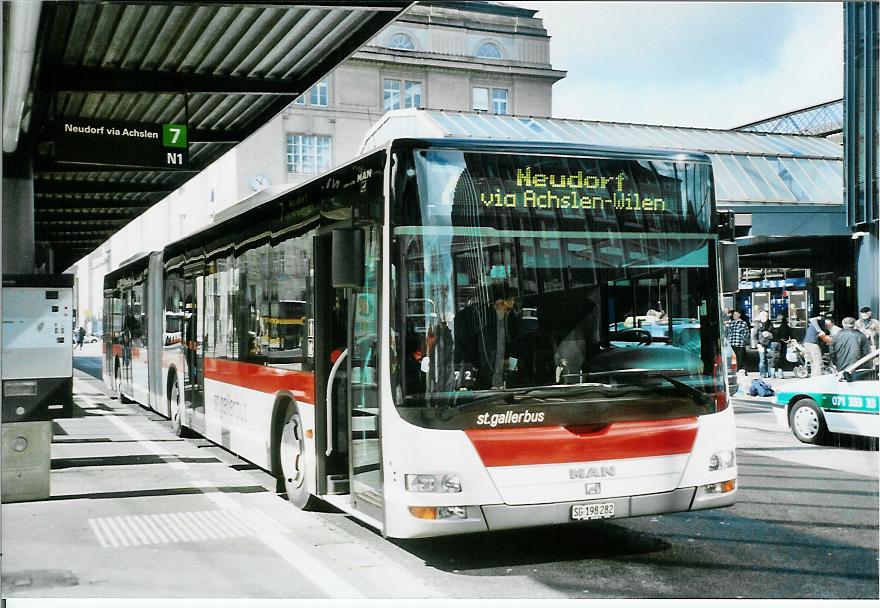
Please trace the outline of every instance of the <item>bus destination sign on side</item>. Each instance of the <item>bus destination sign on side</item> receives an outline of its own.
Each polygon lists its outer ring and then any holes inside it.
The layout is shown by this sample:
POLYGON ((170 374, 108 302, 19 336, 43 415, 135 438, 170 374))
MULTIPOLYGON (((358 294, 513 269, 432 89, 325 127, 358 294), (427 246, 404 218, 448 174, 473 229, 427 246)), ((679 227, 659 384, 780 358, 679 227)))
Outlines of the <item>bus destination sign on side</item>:
POLYGON ((187 126, 183 124, 168 123, 162 124, 126 123, 97 120, 76 120, 62 119, 56 129, 55 152, 57 162, 171 169, 188 169, 188 149, 187 126))

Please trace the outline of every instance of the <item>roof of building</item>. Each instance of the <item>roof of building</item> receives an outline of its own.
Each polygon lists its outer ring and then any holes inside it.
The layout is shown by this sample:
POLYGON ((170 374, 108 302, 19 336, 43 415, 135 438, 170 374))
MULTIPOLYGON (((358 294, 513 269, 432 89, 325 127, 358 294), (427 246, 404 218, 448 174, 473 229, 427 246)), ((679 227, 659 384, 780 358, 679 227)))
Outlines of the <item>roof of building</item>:
POLYGON ((716 197, 721 206, 770 203, 843 204, 843 149, 839 144, 819 137, 754 133, 708 129, 535 117, 495 115, 434 110, 408 109, 388 112, 365 136, 361 151, 379 147, 392 139, 403 137, 432 137, 494 139, 592 144, 629 147, 700 151, 709 154, 715 170, 716 197))
POLYGON ((831 101, 760 120, 737 127, 736 131, 756 132, 782 134, 810 135, 823 137, 842 132, 843 126, 843 99, 831 101))
POLYGON ((4 105, 21 108, 21 113, 4 112, 4 175, 20 174, 29 178, 31 157, 33 161, 34 240, 52 246, 56 268, 66 268, 259 128, 401 14, 412 3, 408 0, 352 4, 334 0, 317 3, 289 2, 256 3, 176 0, 159 3, 128 0, 109 2, 66 2, 4 2, 4 21, 9 16, 11 34, 4 42, 4 60, 15 73, 17 102, 4 105), (59 154, 58 141, 62 123, 107 120, 120 128, 130 125, 188 125, 188 167, 129 162, 116 157, 107 162, 81 153, 70 159, 59 154), (20 133, 24 145, 15 146, 20 133))

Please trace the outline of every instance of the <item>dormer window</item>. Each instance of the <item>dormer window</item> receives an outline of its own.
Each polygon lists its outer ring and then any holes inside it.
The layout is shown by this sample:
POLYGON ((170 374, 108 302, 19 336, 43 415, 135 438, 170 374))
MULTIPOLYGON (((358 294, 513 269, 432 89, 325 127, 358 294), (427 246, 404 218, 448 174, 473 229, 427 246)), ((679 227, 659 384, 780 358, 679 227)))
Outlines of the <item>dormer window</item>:
POLYGON ((500 48, 495 44, 490 42, 486 42, 479 47, 476 53, 476 58, 499 60, 503 58, 500 48))
POLYGON ((388 44, 388 48, 393 49, 400 50, 415 51, 415 46, 413 40, 406 34, 398 33, 391 37, 388 44))

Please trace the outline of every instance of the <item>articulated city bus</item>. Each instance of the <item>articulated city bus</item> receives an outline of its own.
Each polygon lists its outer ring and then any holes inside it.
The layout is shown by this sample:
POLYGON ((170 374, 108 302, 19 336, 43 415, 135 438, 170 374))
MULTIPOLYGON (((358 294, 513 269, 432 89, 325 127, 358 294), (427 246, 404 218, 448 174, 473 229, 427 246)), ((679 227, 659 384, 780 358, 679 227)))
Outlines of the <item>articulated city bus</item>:
POLYGON ((323 499, 392 537, 412 538, 713 508, 733 504, 736 492, 735 427, 728 402, 719 305, 722 254, 709 159, 704 154, 546 144, 403 139, 304 184, 237 204, 204 230, 126 264, 106 276, 105 379, 112 388, 170 418, 176 433, 196 432, 274 474, 291 502, 304 509, 323 499))

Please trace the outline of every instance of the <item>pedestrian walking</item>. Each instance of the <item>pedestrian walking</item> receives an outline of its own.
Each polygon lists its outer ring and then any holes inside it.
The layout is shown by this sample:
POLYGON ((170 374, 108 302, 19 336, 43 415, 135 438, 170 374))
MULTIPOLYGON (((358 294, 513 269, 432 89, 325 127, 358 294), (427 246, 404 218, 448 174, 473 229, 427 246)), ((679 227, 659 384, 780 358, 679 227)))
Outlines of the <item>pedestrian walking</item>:
POLYGON ((812 378, 822 375, 823 365, 821 348, 819 342, 830 343, 831 339, 826 332, 826 320, 824 315, 819 315, 810 319, 807 328, 803 342, 810 364, 812 378))
POLYGON ((765 310, 761 310, 754 325, 756 346, 759 354, 759 372, 760 376, 765 378, 770 376, 768 369, 767 351, 772 341, 773 336, 772 331, 772 325, 769 320, 769 313, 765 310))
POLYGON ((870 347, 875 351, 880 344, 880 321, 872 318, 872 312, 871 308, 866 306, 860 309, 860 318, 855 321, 854 329, 862 332, 868 339, 870 347))
POLYGON ((85 333, 85 329, 80 325, 76 331, 76 343, 80 350, 83 349, 85 333))
POLYGON ((833 363, 838 370, 842 370, 868 354, 871 350, 871 345, 864 333, 854 328, 856 321, 851 317, 846 317, 841 322, 842 328, 834 337, 829 347, 829 352, 833 363))
POLYGON ((744 370, 745 356, 745 347, 748 340, 750 330, 748 325, 742 318, 742 313, 739 311, 733 311, 733 318, 727 326, 725 331, 727 339, 736 357, 739 370, 744 370))

